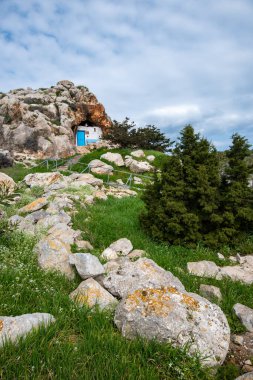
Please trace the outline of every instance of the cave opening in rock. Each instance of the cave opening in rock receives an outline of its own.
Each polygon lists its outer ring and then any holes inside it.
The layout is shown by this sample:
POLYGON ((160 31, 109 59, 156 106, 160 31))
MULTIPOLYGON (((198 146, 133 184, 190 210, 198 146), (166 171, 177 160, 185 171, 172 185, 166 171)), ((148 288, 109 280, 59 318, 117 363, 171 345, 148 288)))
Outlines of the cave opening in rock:
POLYGON ((72 128, 75 138, 75 142, 76 146, 84 146, 89 145, 89 144, 98 142, 102 137, 102 130, 100 127, 89 121, 85 121, 80 123, 80 125, 75 126, 72 128))

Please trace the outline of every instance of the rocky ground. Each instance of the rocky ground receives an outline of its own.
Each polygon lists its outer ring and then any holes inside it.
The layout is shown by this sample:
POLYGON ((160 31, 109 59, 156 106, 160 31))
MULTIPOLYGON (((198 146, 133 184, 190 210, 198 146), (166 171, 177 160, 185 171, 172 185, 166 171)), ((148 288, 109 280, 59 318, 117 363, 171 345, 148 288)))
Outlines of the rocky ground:
MULTIPOLYGON (((143 151, 136 151, 125 157, 117 153, 108 152, 97 159, 91 161, 89 165, 90 173, 76 173, 66 176, 58 172, 28 174, 23 181, 23 194, 29 195, 33 189, 40 189, 40 196, 20 208, 17 213, 8 217, 9 229, 18 230, 36 237, 37 243, 34 249, 40 268, 46 271, 58 271, 72 281, 78 279, 79 286, 68 295, 77 305, 113 311, 115 324, 123 336, 129 339, 140 337, 165 343, 169 343, 176 347, 183 347, 189 344, 188 355, 200 354, 202 365, 209 367, 220 365, 224 362, 239 365, 245 373, 253 372, 252 360, 253 354, 253 310, 239 303, 232 306, 235 313, 248 332, 241 334, 230 334, 230 328, 226 317, 219 305, 222 295, 219 287, 205 284, 201 284, 199 293, 187 292, 181 281, 171 271, 165 270, 148 257, 146 252, 135 247, 127 237, 121 236, 100 253, 94 252, 91 243, 82 237, 82 232, 73 228, 73 218, 77 211, 77 206, 85 208, 98 200, 106 202, 109 196, 120 198, 137 196, 137 192, 123 186, 118 187, 106 186, 102 179, 97 178, 95 174, 107 174, 113 172, 113 166, 103 161, 111 162, 118 167, 126 166, 134 173, 141 173, 153 170, 153 156, 146 157, 143 151)), ((253 263, 252 255, 243 256, 230 257, 231 265, 220 267, 210 261, 188 262, 188 271, 196 276, 215 278, 219 281, 228 276, 233 282, 239 280, 247 284, 252 284, 253 263)), ((16 342, 18 338, 26 336, 29 331, 42 325, 46 327, 55 322, 55 317, 48 313, 39 313, 35 309, 33 314, 26 314, 14 317, 4 316, 0 318, 0 344, 4 345, 8 341, 16 342)), ((15 188, 15 183, 9 176, 0 173, 0 185, 5 192, 11 194, 15 188)), ((13 200, 14 205, 18 198, 13 200)))

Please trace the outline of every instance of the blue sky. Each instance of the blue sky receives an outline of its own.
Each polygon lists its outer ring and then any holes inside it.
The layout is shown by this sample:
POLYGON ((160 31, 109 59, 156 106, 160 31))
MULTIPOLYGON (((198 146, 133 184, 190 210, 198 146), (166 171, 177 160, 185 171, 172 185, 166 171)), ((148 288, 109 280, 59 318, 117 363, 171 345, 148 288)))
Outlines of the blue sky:
POLYGON ((206 136, 221 150, 229 145, 232 133, 238 132, 253 141, 253 0, 71 0, 0 0, 0 92, 22 87, 45 87, 53 85, 61 79, 68 79, 77 84, 82 84, 90 88, 104 105, 109 115, 114 119, 121 120, 127 115, 140 126, 152 123, 159 127, 169 136, 175 138, 180 130, 185 124, 190 123, 199 131, 206 136))

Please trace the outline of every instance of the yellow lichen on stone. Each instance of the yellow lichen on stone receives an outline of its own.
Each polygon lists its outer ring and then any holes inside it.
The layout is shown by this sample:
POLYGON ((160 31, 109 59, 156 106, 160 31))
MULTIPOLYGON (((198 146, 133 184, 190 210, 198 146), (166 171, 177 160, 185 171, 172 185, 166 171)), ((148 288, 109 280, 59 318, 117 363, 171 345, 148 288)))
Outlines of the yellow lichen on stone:
POLYGON ((4 324, 2 320, 0 320, 0 331, 4 330, 3 329, 4 324))
POLYGON ((78 293, 75 298, 76 302, 77 302, 80 304, 86 304, 90 307, 94 306, 97 302, 97 301, 101 296, 101 291, 98 289, 87 289, 83 292, 85 293, 78 293))
POLYGON ((28 212, 32 210, 38 206, 39 204, 44 203, 46 202, 46 198, 39 198, 29 204, 23 207, 22 211, 24 212, 28 212))
POLYGON ((196 310, 199 308, 199 302, 192 297, 184 293, 182 293, 183 303, 184 303, 191 308, 191 309, 196 310))

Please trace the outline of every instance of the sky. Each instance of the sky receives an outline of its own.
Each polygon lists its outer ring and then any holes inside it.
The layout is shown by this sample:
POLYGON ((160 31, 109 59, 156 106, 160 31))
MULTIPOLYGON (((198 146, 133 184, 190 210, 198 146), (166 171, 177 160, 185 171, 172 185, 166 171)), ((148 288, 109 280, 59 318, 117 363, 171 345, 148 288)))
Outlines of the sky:
POLYGON ((87 0, 0 0, 0 91, 6 92, 12 89, 30 87, 35 88, 52 86, 59 80, 66 79, 87 86, 104 106, 111 119, 122 120, 127 116, 139 126, 153 124, 158 127, 170 138, 176 139, 181 129, 187 124, 192 124, 195 129, 210 140, 220 151, 230 145, 232 133, 239 132, 253 144, 253 0, 87 0))

